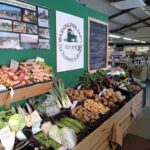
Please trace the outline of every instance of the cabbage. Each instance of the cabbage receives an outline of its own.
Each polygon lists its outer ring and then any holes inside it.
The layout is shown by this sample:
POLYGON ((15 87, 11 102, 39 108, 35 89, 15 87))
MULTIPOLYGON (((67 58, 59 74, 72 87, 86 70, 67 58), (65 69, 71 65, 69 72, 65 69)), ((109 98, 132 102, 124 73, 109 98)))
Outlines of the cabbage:
POLYGON ((9 118, 9 120, 8 124, 12 131, 13 131, 17 132, 22 130, 25 126, 25 119, 23 115, 19 114, 16 114, 12 116, 9 118))
POLYGON ((62 143, 61 137, 60 130, 57 125, 53 125, 50 127, 49 136, 51 138, 60 144, 62 143))
POLYGON ((77 138, 75 132, 71 129, 67 127, 65 127, 61 129, 61 133, 62 141, 63 145, 67 147, 69 149, 73 149, 75 146, 77 142, 77 138))

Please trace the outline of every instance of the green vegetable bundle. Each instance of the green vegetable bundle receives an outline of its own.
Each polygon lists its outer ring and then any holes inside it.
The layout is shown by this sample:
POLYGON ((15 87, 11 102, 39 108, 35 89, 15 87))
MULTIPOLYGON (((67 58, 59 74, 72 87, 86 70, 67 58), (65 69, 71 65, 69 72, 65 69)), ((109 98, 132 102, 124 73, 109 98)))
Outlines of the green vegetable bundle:
POLYGON ((78 133, 83 129, 85 128, 84 124, 79 121, 68 117, 65 117, 55 123, 57 124, 57 125, 61 127, 67 127, 72 129, 77 133, 78 133))
POLYGON ((38 141, 46 148, 52 147, 54 150, 57 150, 60 146, 61 145, 57 143, 57 142, 50 138, 46 135, 44 133, 40 132, 41 133, 36 133, 38 134, 34 135, 34 138, 38 141))

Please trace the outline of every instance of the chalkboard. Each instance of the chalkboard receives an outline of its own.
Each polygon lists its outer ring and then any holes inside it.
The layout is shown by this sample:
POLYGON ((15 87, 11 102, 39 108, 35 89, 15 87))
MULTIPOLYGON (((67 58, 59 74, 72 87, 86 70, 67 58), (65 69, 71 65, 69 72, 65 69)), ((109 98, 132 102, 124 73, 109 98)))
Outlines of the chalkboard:
POLYGON ((107 57, 108 33, 108 24, 99 20, 93 19, 94 18, 89 18, 88 21, 88 26, 89 24, 88 31, 88 55, 89 53, 88 60, 88 67, 89 71, 95 71, 95 70, 107 67, 107 57))

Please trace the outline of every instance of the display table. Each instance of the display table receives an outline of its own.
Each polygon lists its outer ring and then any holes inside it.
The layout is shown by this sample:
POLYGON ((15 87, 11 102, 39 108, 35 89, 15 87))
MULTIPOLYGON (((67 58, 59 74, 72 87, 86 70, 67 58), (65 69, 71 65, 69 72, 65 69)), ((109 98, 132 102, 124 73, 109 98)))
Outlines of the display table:
POLYGON ((121 146, 123 138, 127 133, 128 131, 128 129, 137 116, 142 110, 144 101, 144 90, 142 90, 136 95, 125 105, 117 112, 111 117, 107 120, 99 127, 95 130, 88 136, 75 147, 74 150, 109 150, 111 149, 110 145, 110 141, 112 141, 120 144, 121 146), (112 136, 109 136, 113 134, 113 138, 112 136))

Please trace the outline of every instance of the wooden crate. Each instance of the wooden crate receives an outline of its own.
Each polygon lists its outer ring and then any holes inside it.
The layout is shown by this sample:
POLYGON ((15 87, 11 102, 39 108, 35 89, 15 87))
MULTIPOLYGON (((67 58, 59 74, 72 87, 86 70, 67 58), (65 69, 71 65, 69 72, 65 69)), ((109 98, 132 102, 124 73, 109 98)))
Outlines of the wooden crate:
MULTIPOLYGON (((41 83, 26 87, 20 88, 14 90, 14 95, 12 100, 11 101, 12 102, 17 102, 21 100, 36 96, 42 94, 49 92, 52 87, 52 85, 53 85, 51 81, 43 83, 41 83)), ((6 106, 10 104, 10 95, 10 91, 8 91, 0 93, 0 105, 2 106, 6 106)))
POLYGON ((74 149, 75 150, 111 150, 110 145, 109 146, 110 141, 109 137, 112 130, 113 125, 116 124, 122 129, 123 135, 124 137, 127 133, 128 129, 132 123, 135 119, 136 118, 132 116, 132 111, 133 105, 137 104, 136 108, 138 109, 138 114, 140 113, 143 107, 143 90, 142 90, 134 97, 123 107, 116 113, 110 118, 106 121, 99 127, 94 131, 87 137, 77 145, 74 149))

